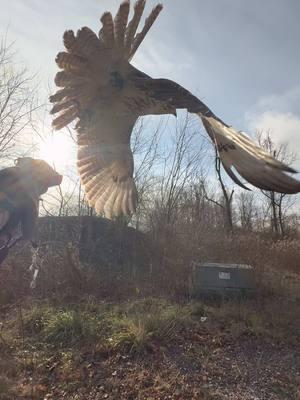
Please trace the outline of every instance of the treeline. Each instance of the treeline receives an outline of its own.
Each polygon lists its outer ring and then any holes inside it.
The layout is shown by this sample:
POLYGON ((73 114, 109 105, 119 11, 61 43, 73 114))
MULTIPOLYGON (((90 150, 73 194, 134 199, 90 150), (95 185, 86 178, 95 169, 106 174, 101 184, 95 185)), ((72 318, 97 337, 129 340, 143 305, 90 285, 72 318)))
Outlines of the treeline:
MULTIPOLYGON (((236 230, 248 232, 258 232, 275 237, 297 237, 299 224, 298 196, 262 191, 255 188, 251 191, 247 191, 234 184, 223 172, 219 157, 213 146, 195 123, 194 118, 183 113, 176 121, 154 120, 150 118, 140 121, 133 134, 132 145, 136 163, 135 174, 139 197, 137 213, 130 218, 124 218, 124 223, 143 231, 156 231, 163 227, 176 232, 181 231, 183 226, 188 228, 191 232, 213 228, 228 232, 236 230), (168 121, 169 128, 165 128, 168 121)), ((42 211, 43 215, 56 215, 60 216, 73 215, 94 215, 84 199, 84 193, 77 179, 71 192, 60 189, 48 196, 43 203, 42 211)), ((268 152, 289 165, 295 160, 295 156, 288 150, 287 145, 276 145, 269 132, 265 133, 259 132, 258 141, 268 152)))
MULTIPOLYGON (((139 197, 138 211, 132 218, 124 219, 123 223, 144 231, 159 231, 162 227, 175 233, 187 229, 191 232, 213 228, 227 232, 236 230, 248 232, 258 232, 275 237, 297 237, 299 224, 298 197, 256 190, 247 192, 236 185, 224 174, 218 155, 209 139, 197 120, 181 111, 177 119, 172 116, 164 118, 152 117, 140 120, 134 130, 132 137, 132 148, 135 160, 135 176, 139 197)), ((38 156, 38 146, 42 139, 41 117, 47 110, 38 100, 36 95, 38 91, 34 79, 25 68, 18 68, 13 47, 2 41, 0 48, 0 159, 2 166, 9 165, 17 155, 38 156)), ((93 211, 87 206, 77 173, 74 159, 74 166, 65 172, 64 184, 45 196, 40 208, 41 215, 54 215, 58 216, 75 215, 93 215, 93 211)), ((278 145, 274 141, 270 132, 258 132, 257 137, 258 143, 274 156, 289 165, 294 164, 296 157, 285 144, 278 145)), ((73 135, 71 129, 68 134, 73 135)), ((76 146, 75 139, 72 146, 76 146)))

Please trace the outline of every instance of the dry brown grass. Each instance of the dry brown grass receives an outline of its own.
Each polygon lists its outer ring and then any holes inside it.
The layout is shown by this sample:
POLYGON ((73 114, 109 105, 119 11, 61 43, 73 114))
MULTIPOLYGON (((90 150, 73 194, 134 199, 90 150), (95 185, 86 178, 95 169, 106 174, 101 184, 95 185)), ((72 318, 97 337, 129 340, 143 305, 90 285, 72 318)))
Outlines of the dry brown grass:
POLYGON ((31 273, 27 270, 30 263, 30 254, 26 258, 12 255, 5 266, 0 269, 0 281, 2 289, 0 293, 0 305, 11 304, 19 301, 23 298, 30 297, 46 299, 55 299, 59 302, 70 301, 91 295, 100 298, 115 300, 147 296, 164 296, 184 300, 188 297, 188 290, 189 275, 191 271, 191 261, 242 263, 253 265, 255 272, 259 297, 270 296, 289 296, 295 300, 299 299, 299 268, 300 240, 296 239, 273 240, 258 234, 239 231, 229 234, 219 231, 207 229, 203 232, 185 232, 185 229, 179 230, 175 229, 158 232, 152 242, 148 240, 152 255, 151 259, 147 258, 143 271, 126 263, 118 270, 118 266, 109 268, 105 265, 87 265, 79 262, 77 250, 73 247, 65 247, 59 251, 43 249, 41 260, 41 269, 35 290, 30 290, 31 273))

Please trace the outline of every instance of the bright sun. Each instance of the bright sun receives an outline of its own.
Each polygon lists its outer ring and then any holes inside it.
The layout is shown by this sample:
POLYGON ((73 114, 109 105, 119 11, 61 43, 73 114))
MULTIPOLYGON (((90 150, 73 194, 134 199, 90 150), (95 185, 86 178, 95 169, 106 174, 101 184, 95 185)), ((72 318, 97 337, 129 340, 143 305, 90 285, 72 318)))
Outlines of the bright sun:
POLYGON ((57 168, 61 167, 65 167, 69 165, 74 156, 74 143, 70 137, 60 133, 52 135, 47 139, 39 145, 39 157, 47 162, 52 166, 54 165, 57 168))

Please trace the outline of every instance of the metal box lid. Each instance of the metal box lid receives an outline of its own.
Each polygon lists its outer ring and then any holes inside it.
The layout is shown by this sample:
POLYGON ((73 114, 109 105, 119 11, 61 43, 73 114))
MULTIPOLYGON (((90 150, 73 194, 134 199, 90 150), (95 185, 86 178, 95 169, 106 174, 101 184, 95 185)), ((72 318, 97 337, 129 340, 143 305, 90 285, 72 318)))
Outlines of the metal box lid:
POLYGON ((202 263, 192 262, 192 268, 191 285, 193 291, 198 291, 213 290, 217 291, 228 290, 251 290, 255 289, 255 283, 254 270, 251 265, 243 264, 234 264, 212 263, 202 263))
POLYGON ((253 268, 252 266, 247 264, 221 263, 208 263, 210 262, 205 263, 193 262, 192 263, 193 268, 219 268, 238 269, 249 269, 253 270, 253 268))

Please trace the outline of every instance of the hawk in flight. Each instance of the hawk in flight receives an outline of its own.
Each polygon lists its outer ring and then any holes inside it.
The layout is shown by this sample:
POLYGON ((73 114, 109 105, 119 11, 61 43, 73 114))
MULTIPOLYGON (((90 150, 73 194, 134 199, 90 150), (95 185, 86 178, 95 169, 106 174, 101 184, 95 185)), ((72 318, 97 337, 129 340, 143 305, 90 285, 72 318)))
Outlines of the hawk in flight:
POLYGON ((32 241, 34 237, 35 226, 38 215, 38 204, 40 195, 46 192, 49 187, 59 185, 62 180, 62 176, 60 175, 43 160, 37 160, 27 157, 17 159, 14 167, 5 168, 0 171, 0 265, 6 257, 11 247, 20 240, 32 241))
POLYGON ((246 136, 225 123, 219 118, 199 99, 178 84, 168 79, 154 79, 134 67, 130 62, 162 9, 162 5, 157 5, 146 19, 142 30, 137 34, 138 26, 144 11, 146 0, 137 0, 134 6, 133 15, 129 22, 130 0, 125 0, 121 4, 115 18, 107 11, 101 17, 102 27, 97 35, 86 26, 79 30, 76 35, 70 30, 65 32, 63 38, 65 50, 57 55, 56 62, 61 71, 56 74, 55 83, 60 89, 49 99, 54 104, 51 112, 56 115, 53 123, 54 129, 61 129, 76 119, 76 124, 78 147, 78 170, 89 204, 108 218, 134 212, 136 207, 137 193, 133 177, 134 163, 130 145, 130 139, 133 128, 138 118, 145 115, 176 114, 176 109, 185 109, 199 116, 208 134, 217 148, 224 168, 230 177, 239 185, 246 188, 234 172, 233 168, 247 181, 256 187, 266 190, 292 194, 300 191, 300 183, 285 172, 296 173, 293 169, 273 158, 246 136))

